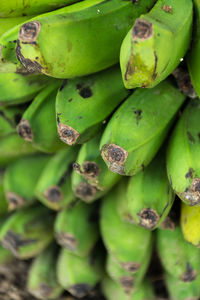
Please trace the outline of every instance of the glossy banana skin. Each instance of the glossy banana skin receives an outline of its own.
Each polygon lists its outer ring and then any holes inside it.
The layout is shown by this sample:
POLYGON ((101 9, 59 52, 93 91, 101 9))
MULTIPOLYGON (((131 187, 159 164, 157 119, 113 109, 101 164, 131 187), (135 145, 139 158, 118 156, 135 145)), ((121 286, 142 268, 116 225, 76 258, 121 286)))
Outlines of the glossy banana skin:
POLYGON ((151 89, 138 89, 120 106, 109 121, 101 139, 100 147, 102 157, 111 171, 124 175, 131 176, 136 174, 147 166, 151 161, 157 152, 164 140, 175 116, 178 110, 184 102, 185 98, 169 81, 164 81, 157 86, 151 89))
POLYGON ((59 210, 67 207, 70 203, 74 201, 74 196, 71 185, 71 170, 72 164, 75 160, 78 152, 78 148, 73 148, 68 147, 59 151, 53 156, 46 166, 41 175, 38 182, 36 187, 35 194, 40 201, 45 205, 50 208, 54 210, 59 210))
POLYGON ((20 32, 18 38, 18 44, 16 50, 18 59, 26 69, 32 72, 40 72, 56 78, 71 78, 91 74, 109 67, 118 62, 120 46, 124 36, 130 27, 133 21, 143 12, 145 12, 154 4, 155 0, 143 0, 138 3, 134 3, 131 1, 111 0, 113 1, 101 0, 86 0, 47 14, 36 17, 30 22, 25 24, 20 28, 20 32), (54 51, 48 52, 49 47, 54 51))
POLYGON ((36 257, 33 261, 29 270, 28 277, 27 288, 29 292, 34 296, 39 299, 50 299, 54 300, 56 298, 60 296, 63 290, 61 286, 58 284, 56 276, 56 258, 58 250, 56 244, 52 244, 36 257))
POLYGON ((60 82, 55 80, 55 81, 45 88, 37 95, 24 113, 20 122, 18 126, 18 132, 19 136, 29 142, 33 143, 34 147, 39 150, 46 153, 53 153, 61 149, 66 148, 66 145, 60 141, 58 137, 56 121, 55 105, 55 101, 58 88, 60 86, 60 82))
POLYGON ((0 111, 0 138, 5 136, 9 134, 16 133, 16 128, 18 124, 25 109, 26 108, 22 105, 23 106, 18 106, 2 108, 0 111))
POLYGON ((135 22, 133 26, 126 36, 122 44, 120 54, 120 61, 123 79, 125 87, 129 89, 139 87, 154 87, 168 76, 179 64, 182 57, 184 57, 189 45, 191 36, 193 15, 193 6, 191 0, 158 0, 150 12, 145 15, 141 15, 135 22))
POLYGON ((57 242, 63 247, 67 249, 70 252, 76 255, 81 256, 85 256, 89 254, 96 243, 99 237, 99 233, 97 224, 93 218, 95 218, 95 211, 96 207, 92 205, 89 206, 81 201, 70 207, 64 209, 57 215, 55 223, 54 230, 57 242))
POLYGON ((97 199, 101 198, 105 194, 120 180, 121 176, 117 174, 112 172, 108 169, 100 155, 99 146, 101 136, 101 132, 97 135, 91 140, 81 146, 76 162, 73 166, 74 170, 72 173, 72 186, 73 190, 77 197, 81 199, 86 202, 90 203, 97 199))
POLYGON ((3 246, 8 249, 12 252, 14 256, 20 259, 28 259, 36 256, 48 246, 53 239, 53 230, 52 225, 54 220, 54 216, 44 207, 38 205, 24 208, 16 212, 8 218, 1 228, 0 233, 0 239, 3 246))
POLYGON ((174 130, 170 139, 168 148, 167 153, 167 169, 168 177, 173 189, 180 199, 184 201, 188 205, 194 206, 195 205, 200 206, 200 164, 199 160, 200 148, 199 139, 200 127, 199 122, 200 112, 200 108, 199 99, 192 99, 188 104, 184 110, 174 130))

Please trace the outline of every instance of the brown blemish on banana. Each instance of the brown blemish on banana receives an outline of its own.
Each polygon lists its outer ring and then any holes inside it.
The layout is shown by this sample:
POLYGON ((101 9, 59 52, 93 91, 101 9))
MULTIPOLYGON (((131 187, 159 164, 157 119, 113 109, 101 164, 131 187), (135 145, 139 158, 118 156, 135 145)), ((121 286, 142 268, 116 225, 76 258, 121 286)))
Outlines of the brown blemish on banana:
POLYGON ((185 190, 185 192, 181 193, 181 196, 186 199, 188 203, 189 201, 188 205, 193 206, 199 203, 200 203, 200 179, 198 178, 194 178, 190 187, 185 190))
POLYGON ((9 210, 14 210, 19 207, 24 206, 26 204, 26 200, 22 197, 12 192, 8 191, 7 193, 6 191, 6 198, 8 202, 9 210))
POLYGON ((39 286, 38 290, 36 292, 34 289, 34 294, 38 296, 38 298, 48 298, 50 297, 53 290, 52 289, 50 286, 44 283, 41 283, 39 286))
POLYGON ((190 77, 188 72, 183 69, 179 67, 172 72, 172 74, 175 78, 177 82, 178 87, 181 91, 182 93, 191 98, 197 98, 197 95, 192 84, 190 77))
POLYGON ((81 199, 89 203, 92 199, 93 201, 94 196, 97 192, 98 191, 97 188, 88 183, 84 182, 80 182, 77 187, 75 191, 76 196, 81 199))
POLYGON ((71 127, 67 125, 60 123, 58 123, 58 133, 61 140, 65 143, 71 146, 75 144, 80 135, 78 131, 77 131, 71 127))
POLYGON ((68 250, 75 251, 76 251, 78 243, 74 236, 70 233, 66 233, 62 232, 63 233, 57 233, 56 235, 56 239, 59 245, 60 245, 68 249, 68 250))
POLYGON ((159 227, 162 229, 165 229, 173 231, 175 230, 175 224, 172 219, 171 219, 168 215, 160 225, 159 227))
POLYGON ((52 203, 56 203, 60 202, 63 198, 63 194, 61 190, 58 186, 54 185, 56 186, 50 186, 44 193, 45 198, 50 202, 52 203))
POLYGON ((135 273, 139 270, 140 266, 140 264, 136 262, 123 262, 125 263, 120 263, 123 269, 134 274, 135 273))
POLYGON ((143 40, 143 41, 148 39, 152 37, 153 35, 153 27, 152 23, 151 23, 146 20, 141 19, 137 19, 132 30, 132 36, 134 40, 137 39, 143 40))
POLYGON ((196 279, 197 275, 198 275, 197 271, 193 269, 189 262, 187 262, 186 267, 186 272, 182 274, 180 279, 185 282, 190 282, 196 279))
POLYGON ((192 180, 194 172, 193 168, 189 168, 188 172, 186 173, 185 178, 191 178, 192 180))
POLYGON ((169 5, 163 5, 162 10, 163 10, 168 13, 172 13, 172 7, 169 5))
POLYGON ((138 125, 140 120, 142 119, 142 110, 138 109, 137 110, 133 110, 133 112, 136 116, 136 124, 138 125))
POLYGON ((28 120, 22 119, 19 124, 17 128, 17 131, 20 137, 21 137, 25 140, 29 142, 31 142, 33 140, 34 136, 31 126, 28 120))
POLYGON ((119 281, 120 285, 121 285, 125 292, 125 293, 130 294, 132 291, 134 284, 134 278, 130 276, 124 276, 120 278, 119 281))
POLYGON ((145 228, 149 229, 153 229, 157 224, 160 218, 158 214, 155 210, 148 208, 144 208, 140 213, 138 213, 139 218, 140 216, 140 225, 145 228))
POLYGON ((19 40, 30 44, 34 42, 36 42, 38 36, 41 28, 41 24, 37 21, 33 21, 22 25, 20 28, 19 35, 19 40))
POLYGON ((90 285, 82 283, 83 284, 77 284, 72 286, 68 288, 68 291, 74 296, 78 298, 81 298, 89 294, 92 289, 92 287, 90 285))
POLYGON ((73 169, 79 173, 81 175, 86 176, 84 177, 94 178, 98 176, 100 172, 100 169, 96 163, 91 161, 85 161, 82 165, 81 167, 78 163, 74 163, 73 165, 73 169))

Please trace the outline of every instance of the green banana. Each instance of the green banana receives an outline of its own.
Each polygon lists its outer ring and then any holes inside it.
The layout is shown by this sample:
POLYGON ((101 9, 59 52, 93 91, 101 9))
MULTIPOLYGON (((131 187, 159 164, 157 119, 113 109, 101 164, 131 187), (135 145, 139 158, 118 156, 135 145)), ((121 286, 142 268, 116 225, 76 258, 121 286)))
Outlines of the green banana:
POLYGON ((122 220, 118 212, 117 203, 118 199, 124 198, 125 193, 127 185, 124 179, 113 190, 106 195, 101 207, 100 222, 101 233, 104 244, 107 249, 117 260, 123 269, 132 273, 137 272, 142 268, 142 264, 147 255, 149 251, 151 254, 152 244, 152 233, 144 228, 127 223, 122 220))
POLYGON ((89 206, 83 202, 79 202, 71 207, 63 209, 57 216, 55 223, 54 230, 57 242, 63 247, 74 254, 80 256, 85 256, 89 254, 96 243, 99 237, 99 233, 97 224, 94 219, 95 209, 96 211, 96 206, 91 205, 89 206))
POLYGON ((22 25, 19 32, 16 50, 18 60, 28 71, 35 72, 41 72, 47 75, 57 78, 71 78, 90 74, 107 68, 118 62, 120 46, 124 36, 130 27, 132 23, 141 13, 145 12, 154 4, 155 0, 140 0, 138 4, 131 1, 111 0, 113 1, 101 0, 86 0, 81 2, 44 15, 37 16, 29 22, 22 25), (53 52, 48 50, 53 48, 53 52))
POLYGON ((0 240, 3 246, 12 252, 15 257, 22 259, 28 259, 33 257, 37 255, 47 247, 53 239, 53 225, 54 217, 52 213, 47 209, 42 206, 38 205, 36 206, 31 206, 17 211, 7 219, 3 225, 0 230, 0 240))
POLYGON ((56 104, 56 108, 58 128, 58 132, 61 140, 69 145, 73 145, 77 143, 81 144, 92 138, 103 126, 103 122, 122 101, 129 93, 124 87, 121 77, 119 67, 114 67, 99 73, 85 77, 76 79, 69 81, 64 81, 57 95, 56 104))
MULTIPOLYGON (((6 32, 15 26, 24 22, 27 21, 27 20, 32 18, 32 15, 31 17, 29 16, 23 16, 19 17, 15 17, 11 18, 5 17, 7 18, 3 17, 5 18, 0 17, 0 37, 6 32)), ((7 1, 7 3, 11 3, 9 2, 7 1)), ((1 16, 1 11, 0 14, 1 16)))
POLYGON ((165 138, 175 116, 178 110, 185 100, 185 96, 180 93, 170 82, 164 81, 154 88, 150 89, 138 89, 124 102, 114 114, 110 120, 103 134, 100 145, 102 157, 110 169, 112 171, 124 175, 134 175, 143 169, 148 165, 155 155, 165 138))
POLYGON ((27 288, 30 294, 34 296, 39 299, 50 299, 54 300, 55 298, 60 296, 63 290, 61 286, 58 284, 56 276, 56 258, 58 250, 56 244, 52 244, 36 257, 32 263, 28 275, 27 288))
POLYGON ((79 152, 76 163, 73 164, 74 171, 72 173, 72 187, 74 192, 76 196, 86 202, 90 203, 95 200, 100 198, 110 190, 113 186, 115 184, 119 181, 120 175, 112 172, 108 169, 101 157, 99 150, 99 145, 101 136, 100 132, 97 136, 83 145, 82 146, 79 152))
POLYGON ((0 73, 0 106, 15 105, 22 103, 28 102, 28 101, 32 100, 35 95, 48 84, 50 84, 51 85, 54 81, 54 79, 41 75, 30 75, 11 73, 0 73))
POLYGON ((200 113, 200 108, 199 99, 191 99, 187 106, 184 110, 174 130, 170 139, 167 154, 167 171, 169 180, 175 192, 178 196, 182 200, 188 205, 200 205, 200 164, 199 162, 200 146, 199 142, 200 138, 200 127, 199 123, 200 113))
POLYGON ((74 201, 74 197, 71 185, 71 165, 75 160, 78 152, 78 148, 74 148, 66 147, 66 149, 63 149, 58 152, 51 158, 46 166, 43 171, 36 186, 35 194, 40 201, 48 207, 55 210, 59 210, 63 208, 68 206, 70 203, 74 201))
POLYGON ((17 134, 18 133, 13 133, 1 138, 0 139, 0 167, 4 166, 20 157, 28 155, 33 154, 37 151, 30 143, 28 143, 20 138, 17 134))
POLYGON ((8 212, 8 204, 5 196, 4 189, 4 181, 5 171, 0 169, 0 217, 6 215, 8 212))
POLYGON ((164 268, 170 275, 184 282, 189 282, 195 280, 197 276, 200 276, 200 268, 199 249, 195 248, 194 246, 190 244, 184 239, 180 226, 177 226, 174 231, 168 230, 164 230, 158 229, 157 234, 157 245, 158 253, 164 268))
POLYGON ((128 185, 126 198, 129 217, 131 221, 136 224, 144 227, 147 229, 153 230, 161 224, 168 214, 172 206, 175 196, 174 192, 170 186, 167 176, 165 162, 164 150, 158 154, 153 160, 145 169, 134 176, 130 178, 128 185))
POLYGON ((102 251, 95 251, 91 254, 83 257, 78 256, 71 253, 64 248, 62 248, 58 259, 57 266, 57 276, 59 284, 66 290, 70 292, 74 296, 78 298, 82 298, 91 292, 95 286, 100 280, 103 275, 102 264, 103 266, 102 259, 102 251))
POLYGON ((32 204, 36 199, 34 194, 36 185, 40 175, 51 157, 41 154, 37 154, 39 155, 34 155, 20 158, 8 166, 4 178, 4 189, 9 206, 9 210, 14 210, 20 207, 32 204))
POLYGON ((0 18, 4 18, 7 17, 11 18, 18 16, 25 16, 35 14, 39 14, 53 10, 54 10, 63 6, 69 5, 80 0, 50 0, 52 1, 46 0, 11 0, 9 1, 5 0, 1 0, 0 14, 0 18))
POLYGON ((55 102, 58 86, 59 88, 60 82, 58 81, 53 83, 42 90, 35 98, 24 113, 20 122, 18 126, 18 132, 19 136, 29 142, 32 142, 35 148, 43 152, 50 153, 57 151, 65 147, 66 149, 66 145, 60 141, 58 137, 57 130, 56 121, 55 106, 55 102))
POLYGON ((193 10, 192 0, 158 0, 149 13, 140 16, 135 22, 133 26, 127 34, 122 43, 120 54, 120 62, 124 84, 126 88, 147 87, 154 87, 168 76, 179 65, 180 61, 184 56, 189 46, 192 32, 193 10))
POLYGON ((165 280, 170 297, 171 300, 198 300, 200 296, 200 276, 197 277, 196 280, 195 280, 191 282, 185 282, 181 281, 175 277, 174 277, 171 275, 166 273, 165 276, 165 280))

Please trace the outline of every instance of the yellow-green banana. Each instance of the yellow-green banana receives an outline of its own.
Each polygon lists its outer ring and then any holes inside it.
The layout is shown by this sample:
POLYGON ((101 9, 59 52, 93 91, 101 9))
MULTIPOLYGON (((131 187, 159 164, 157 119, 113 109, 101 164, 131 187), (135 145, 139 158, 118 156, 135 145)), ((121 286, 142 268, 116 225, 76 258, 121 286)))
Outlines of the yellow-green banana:
POLYGON ((137 3, 131 1, 111 0, 113 1, 101 0, 86 0, 47 14, 38 16, 29 22, 22 25, 18 37, 18 42, 16 50, 18 59, 27 70, 33 72, 40 72, 56 78, 70 78, 90 74, 104 69, 118 62, 120 46, 124 36, 130 27, 132 23, 141 13, 145 12, 154 4, 155 0, 141 0, 137 3))
POLYGON ((185 54, 189 46, 191 34, 193 15, 193 6, 191 0, 158 0, 157 2, 150 12, 145 15, 141 15, 136 21, 126 36, 121 46, 120 59, 123 80, 126 88, 145 87, 153 87, 166 78, 179 64, 181 59, 185 54))
POLYGON ((138 89, 124 102, 114 114, 108 123, 102 137, 100 146, 101 150, 101 155, 111 171, 124 175, 134 175, 145 168, 154 157, 166 136, 170 128, 172 122, 178 110, 185 100, 185 96, 180 93, 170 82, 164 81, 157 86, 151 89, 138 89))
POLYGON ((199 99, 191 99, 190 101, 184 110, 174 130, 170 139, 167 154, 167 167, 168 177, 173 189, 178 196, 188 205, 200 205, 200 163, 199 159, 200 151, 200 126, 199 122, 200 114, 200 104, 199 99))

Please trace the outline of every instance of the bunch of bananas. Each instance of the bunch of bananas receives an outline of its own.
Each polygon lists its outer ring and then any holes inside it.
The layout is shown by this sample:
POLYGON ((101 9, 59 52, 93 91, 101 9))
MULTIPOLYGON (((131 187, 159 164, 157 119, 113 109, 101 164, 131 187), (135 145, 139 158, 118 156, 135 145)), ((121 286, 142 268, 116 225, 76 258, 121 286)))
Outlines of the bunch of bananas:
POLYGON ((198 300, 200 296, 200 105, 200 92, 200 0, 194 0, 1 0, 0 11, 0 230, 0 265, 4 265, 16 258, 23 260, 33 259, 27 279, 27 289, 36 299, 57 300, 66 291, 78 299, 95 293, 96 287, 100 285, 102 292, 107 300, 156 300, 158 296, 152 282, 150 263, 154 252, 158 254, 170 300, 198 300))

